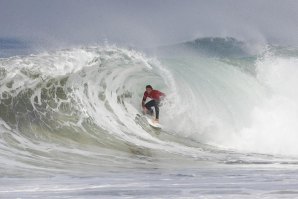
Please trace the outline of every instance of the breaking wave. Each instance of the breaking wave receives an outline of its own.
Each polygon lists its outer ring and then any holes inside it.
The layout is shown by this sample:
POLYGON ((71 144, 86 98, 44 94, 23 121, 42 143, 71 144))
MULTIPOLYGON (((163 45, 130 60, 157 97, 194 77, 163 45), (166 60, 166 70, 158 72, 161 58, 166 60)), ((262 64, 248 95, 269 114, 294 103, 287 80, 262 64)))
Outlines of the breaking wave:
MULTIPOLYGON (((77 48, 20 57, 0 58, 0 157, 1 166, 7 169, 12 165, 22 168, 40 168, 45 164, 57 169, 65 169, 65 165, 75 168, 82 164, 93 165, 101 164, 107 166, 115 164, 120 166, 133 155, 153 158, 160 157, 170 162, 170 157, 189 157, 199 160, 227 161, 232 155, 226 151, 233 151, 239 153, 258 153, 274 155, 298 156, 298 148, 296 144, 298 127, 298 94, 294 86, 298 83, 297 72, 298 57, 275 53, 270 50, 259 56, 242 58, 197 56, 191 55, 151 58, 139 52, 113 46, 77 48), (161 90, 167 94, 166 100, 162 103, 160 121, 163 126, 163 130, 152 129, 143 118, 140 111, 141 98, 146 84, 152 84, 154 88, 161 90)), ((142 165, 144 159, 134 160, 142 165)), ((149 160, 145 164, 151 164, 149 160)))

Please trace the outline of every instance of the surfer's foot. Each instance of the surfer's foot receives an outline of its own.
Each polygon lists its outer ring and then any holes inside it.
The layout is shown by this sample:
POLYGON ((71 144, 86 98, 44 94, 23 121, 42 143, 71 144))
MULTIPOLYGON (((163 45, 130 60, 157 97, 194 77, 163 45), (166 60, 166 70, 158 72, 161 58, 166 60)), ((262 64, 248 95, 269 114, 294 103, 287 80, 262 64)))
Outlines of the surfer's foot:
POLYGON ((154 123, 159 123, 159 120, 158 119, 154 119, 153 122, 154 123))

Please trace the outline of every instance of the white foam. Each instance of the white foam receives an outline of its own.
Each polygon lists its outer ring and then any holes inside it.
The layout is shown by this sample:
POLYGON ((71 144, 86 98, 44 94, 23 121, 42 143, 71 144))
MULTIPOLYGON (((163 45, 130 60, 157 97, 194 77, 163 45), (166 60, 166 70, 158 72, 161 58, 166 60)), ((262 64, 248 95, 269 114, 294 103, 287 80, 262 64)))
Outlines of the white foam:
POLYGON ((292 156, 298 156, 298 147, 296 141, 298 138, 298 92, 295 88, 298 83, 298 58, 282 57, 268 53, 263 58, 258 60, 256 64, 257 68, 257 77, 259 82, 267 88, 267 94, 257 106, 252 110, 251 115, 252 120, 251 125, 244 129, 240 133, 240 138, 235 141, 240 149, 263 153, 276 154, 280 154, 292 156))

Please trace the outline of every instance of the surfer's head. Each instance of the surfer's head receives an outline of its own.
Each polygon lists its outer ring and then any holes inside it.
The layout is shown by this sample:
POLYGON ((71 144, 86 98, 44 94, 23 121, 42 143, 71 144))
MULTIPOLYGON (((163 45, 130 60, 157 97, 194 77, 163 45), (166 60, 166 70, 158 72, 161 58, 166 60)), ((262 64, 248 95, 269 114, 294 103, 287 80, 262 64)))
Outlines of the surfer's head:
POLYGON ((153 89, 151 85, 147 85, 146 88, 146 92, 149 94, 153 89))

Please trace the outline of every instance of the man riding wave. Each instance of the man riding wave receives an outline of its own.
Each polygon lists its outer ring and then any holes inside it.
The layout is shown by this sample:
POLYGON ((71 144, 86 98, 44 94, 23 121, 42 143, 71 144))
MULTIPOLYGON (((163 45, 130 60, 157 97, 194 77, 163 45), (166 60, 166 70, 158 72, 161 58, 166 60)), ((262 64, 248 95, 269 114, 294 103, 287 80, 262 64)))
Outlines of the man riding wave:
POLYGON ((159 104, 161 100, 165 97, 165 94, 157 90, 154 90, 151 85, 147 85, 146 88, 146 92, 145 90, 144 95, 142 101, 142 105, 144 113, 145 114, 147 114, 149 111, 149 114, 153 115, 153 111, 151 107, 154 107, 155 109, 155 117, 154 122, 158 123, 159 121, 159 104), (147 97, 151 99, 150 101, 149 101, 145 104, 147 97))

